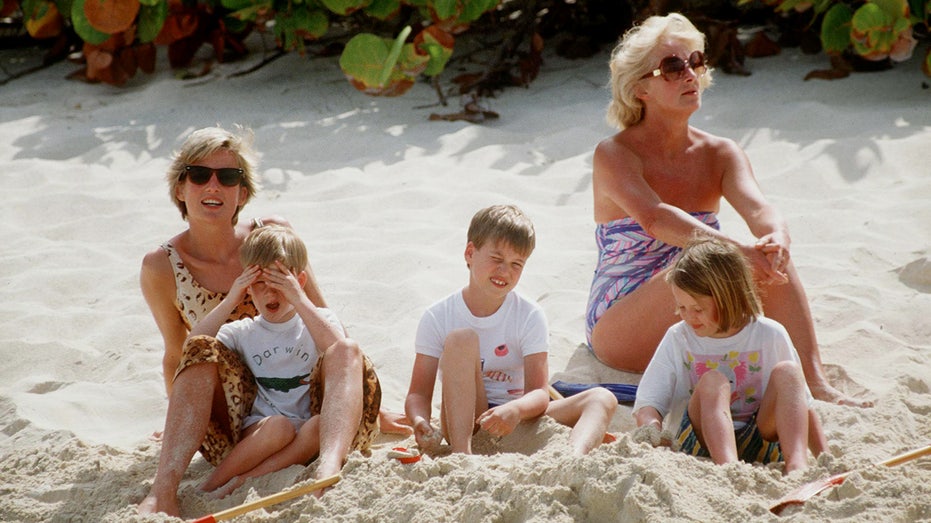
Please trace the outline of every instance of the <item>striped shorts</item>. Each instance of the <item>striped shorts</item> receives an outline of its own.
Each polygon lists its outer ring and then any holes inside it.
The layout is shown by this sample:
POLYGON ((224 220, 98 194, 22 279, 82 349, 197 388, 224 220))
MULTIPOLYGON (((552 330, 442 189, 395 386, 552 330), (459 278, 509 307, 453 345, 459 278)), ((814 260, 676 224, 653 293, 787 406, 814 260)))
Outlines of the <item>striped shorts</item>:
MULTIPOLYGON (((770 442, 764 439, 758 429, 756 422, 756 413, 744 427, 734 431, 739 459, 748 463, 760 463, 764 464, 784 461, 778 442, 770 442)), ((694 456, 710 458, 710 454, 706 448, 702 447, 693 429, 687 410, 683 416, 677 436, 677 440, 681 451, 694 456)))

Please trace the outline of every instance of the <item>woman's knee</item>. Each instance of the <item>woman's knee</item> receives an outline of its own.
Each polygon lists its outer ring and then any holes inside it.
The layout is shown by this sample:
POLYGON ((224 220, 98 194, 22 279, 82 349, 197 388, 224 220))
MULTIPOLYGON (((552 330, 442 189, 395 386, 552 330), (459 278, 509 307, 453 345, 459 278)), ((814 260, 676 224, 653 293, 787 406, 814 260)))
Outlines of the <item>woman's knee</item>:
POLYGON ((343 338, 326 349, 324 353, 324 365, 338 365, 341 367, 348 365, 355 364, 361 365, 363 356, 362 350, 356 341, 350 338, 343 338))

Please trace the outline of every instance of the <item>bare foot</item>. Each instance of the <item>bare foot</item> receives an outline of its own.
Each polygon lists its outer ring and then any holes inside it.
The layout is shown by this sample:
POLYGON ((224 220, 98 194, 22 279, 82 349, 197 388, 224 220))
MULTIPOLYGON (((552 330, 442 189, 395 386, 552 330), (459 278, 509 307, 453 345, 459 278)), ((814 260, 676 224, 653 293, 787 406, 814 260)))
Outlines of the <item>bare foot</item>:
POLYGON ((865 408, 874 407, 874 402, 870 400, 857 399, 842 392, 826 382, 819 384, 808 384, 811 392, 815 399, 835 404, 865 408))
POLYGON ((408 436, 414 433, 410 422, 404 414, 397 413, 382 409, 379 412, 379 428, 382 433, 398 434, 408 436))
POLYGON ((202 484, 200 489, 210 494, 213 499, 220 499, 224 498, 232 493, 242 485, 246 480, 240 476, 234 476, 225 484, 211 491, 203 488, 202 484))
MULTIPOLYGON (((340 473, 342 468, 342 462, 330 463, 326 463, 321 460, 318 464, 317 468, 313 476, 315 480, 319 480, 331 477, 340 473)), ((319 499, 332 487, 327 487, 313 491, 313 495, 319 499)))
POLYGON ((170 516, 180 517, 180 510, 178 504, 177 496, 166 496, 158 497, 154 492, 150 492, 148 496, 137 506, 138 513, 143 515, 147 514, 164 513, 170 516))

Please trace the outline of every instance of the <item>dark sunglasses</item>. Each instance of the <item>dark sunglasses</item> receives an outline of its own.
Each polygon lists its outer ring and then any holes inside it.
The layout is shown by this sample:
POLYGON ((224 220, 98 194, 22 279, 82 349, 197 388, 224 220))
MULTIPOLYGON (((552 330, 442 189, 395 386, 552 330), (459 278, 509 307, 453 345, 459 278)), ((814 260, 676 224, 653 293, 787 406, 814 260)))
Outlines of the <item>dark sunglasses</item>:
POLYGON ((214 169, 206 166, 190 165, 186 165, 181 177, 187 176, 190 181, 196 185, 204 185, 208 183, 214 173, 215 173, 220 184, 227 187, 233 187, 241 184, 244 172, 242 168, 224 168, 214 169))
POLYGON ((658 68, 644 75, 641 79, 644 79, 662 75, 665 80, 670 82, 681 79, 684 75, 687 65, 699 78, 705 73, 706 69, 705 55, 702 51, 696 50, 689 55, 687 62, 677 56, 668 56, 662 59, 658 68))

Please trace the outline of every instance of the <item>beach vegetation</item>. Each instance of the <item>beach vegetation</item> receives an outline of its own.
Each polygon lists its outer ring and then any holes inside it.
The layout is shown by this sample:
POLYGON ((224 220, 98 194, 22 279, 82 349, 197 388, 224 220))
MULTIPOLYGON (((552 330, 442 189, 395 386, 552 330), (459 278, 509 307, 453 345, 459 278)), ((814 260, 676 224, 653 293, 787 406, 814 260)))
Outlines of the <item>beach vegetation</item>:
POLYGON ((456 94, 479 99, 507 87, 528 85, 540 73, 544 46, 568 58, 590 57, 614 44, 619 36, 637 20, 653 13, 678 10, 687 14, 709 37, 708 54, 712 64, 726 73, 750 74, 743 63, 744 56, 764 56, 779 52, 781 46, 794 45, 786 35, 815 35, 806 52, 823 52, 830 60, 830 69, 811 72, 806 78, 839 78, 859 69, 879 69, 910 60, 919 48, 921 69, 931 77, 931 48, 927 45, 931 23, 931 3, 927 0, 684 0, 674 6, 671 0, 279 0, 2 0, 6 16, 19 17, 31 40, 48 42, 49 62, 67 57, 80 64, 72 78, 123 86, 139 72, 153 73, 159 49, 167 50, 169 64, 182 79, 209 74, 213 63, 235 61, 250 53, 247 37, 260 35, 263 57, 258 65, 238 74, 246 74, 290 52, 316 56, 339 55, 339 65, 350 86, 372 96, 399 96, 421 80, 433 84, 442 105, 448 95, 456 94), (750 39, 738 38, 739 29, 755 25, 769 28, 750 39), (455 73, 441 88, 440 77, 455 62, 455 73), (781 33, 780 38, 768 38, 772 28, 781 33), (202 64, 199 70, 189 70, 195 62, 202 64))
MULTIPOLYGON (((820 41, 824 52, 831 58, 832 69, 823 71, 814 71, 805 78, 836 78, 845 76, 855 69, 858 59, 881 64, 905 61, 911 59, 918 42, 914 35, 921 34, 926 40, 931 26, 931 3, 924 0, 766 0, 779 13, 801 12, 812 27, 820 27, 820 41)), ((923 56, 922 69, 926 75, 931 76, 931 48, 927 48, 923 56)), ((743 6, 754 0, 739 0, 743 6)))

